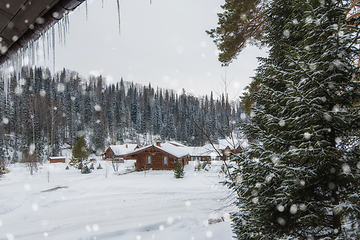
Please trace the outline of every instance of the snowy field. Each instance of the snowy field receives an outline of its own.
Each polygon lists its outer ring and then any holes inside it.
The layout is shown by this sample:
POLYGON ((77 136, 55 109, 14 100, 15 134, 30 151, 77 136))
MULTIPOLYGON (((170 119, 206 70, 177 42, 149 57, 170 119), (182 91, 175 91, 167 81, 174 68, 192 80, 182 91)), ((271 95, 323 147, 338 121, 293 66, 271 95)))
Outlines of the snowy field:
POLYGON ((186 173, 184 179, 174 179, 172 171, 159 171, 135 172, 124 175, 116 175, 108 163, 100 162, 104 169, 96 169, 90 174, 82 174, 73 168, 65 170, 66 164, 62 163, 44 165, 32 177, 26 168, 19 164, 8 166, 11 172, 0 179, 0 240, 7 240, 72 239, 99 239, 144 240, 148 239, 173 240, 198 240, 205 239, 232 240, 232 235, 228 213, 235 209, 226 206, 229 201, 229 191, 219 183, 220 179, 218 173, 222 162, 213 162, 211 171, 194 172, 193 162, 185 167, 186 173), (222 218, 226 221, 209 225, 207 220, 222 218))

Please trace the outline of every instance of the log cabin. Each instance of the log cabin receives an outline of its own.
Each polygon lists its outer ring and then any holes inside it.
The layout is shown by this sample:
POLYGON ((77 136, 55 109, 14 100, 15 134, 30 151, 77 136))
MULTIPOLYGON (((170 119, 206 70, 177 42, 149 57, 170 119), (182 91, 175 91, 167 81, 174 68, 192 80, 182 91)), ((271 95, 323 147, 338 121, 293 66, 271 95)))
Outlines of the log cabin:
POLYGON ((135 171, 140 171, 152 169, 153 170, 174 170, 176 165, 176 161, 180 161, 184 167, 184 165, 188 164, 190 156, 188 152, 182 147, 178 147, 172 144, 168 143, 163 143, 157 142, 156 145, 151 145, 147 146, 137 149, 130 153, 126 154, 125 159, 132 159, 136 160, 135 167, 135 171))

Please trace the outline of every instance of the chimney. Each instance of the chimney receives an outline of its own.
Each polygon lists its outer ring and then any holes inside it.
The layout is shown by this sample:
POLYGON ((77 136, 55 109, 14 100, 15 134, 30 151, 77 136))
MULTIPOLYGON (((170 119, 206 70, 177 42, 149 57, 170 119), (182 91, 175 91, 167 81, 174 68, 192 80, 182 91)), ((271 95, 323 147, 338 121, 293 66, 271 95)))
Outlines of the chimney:
POLYGON ((156 142, 156 146, 161 147, 161 143, 162 142, 158 141, 156 142))
POLYGON ((126 148, 128 148, 128 145, 126 143, 126 148))

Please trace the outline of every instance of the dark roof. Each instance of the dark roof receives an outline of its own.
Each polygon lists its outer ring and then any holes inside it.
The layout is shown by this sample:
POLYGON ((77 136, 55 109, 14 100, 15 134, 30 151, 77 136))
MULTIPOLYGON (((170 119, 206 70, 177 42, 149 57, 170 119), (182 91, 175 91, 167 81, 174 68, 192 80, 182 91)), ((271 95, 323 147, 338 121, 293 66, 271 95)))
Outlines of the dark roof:
POLYGON ((0 65, 9 59, 13 55, 17 53, 19 49, 26 47, 29 42, 37 39, 46 31, 57 22, 63 18, 68 12, 72 11, 86 0, 0 0, 0 65))

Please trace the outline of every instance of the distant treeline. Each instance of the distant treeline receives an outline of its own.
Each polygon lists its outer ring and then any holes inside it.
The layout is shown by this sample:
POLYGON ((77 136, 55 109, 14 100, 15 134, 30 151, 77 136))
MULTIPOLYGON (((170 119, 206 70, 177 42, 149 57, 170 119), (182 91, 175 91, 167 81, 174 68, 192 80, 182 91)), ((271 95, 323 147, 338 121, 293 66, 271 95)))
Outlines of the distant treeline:
POLYGON ((48 69, 23 67, 21 73, 13 74, 10 81, 4 79, 0 81, 1 94, 0 116, 2 120, 0 127, 1 137, 0 141, 2 157, 10 157, 15 161, 19 161, 19 154, 28 151, 34 151, 43 158, 58 155, 63 147, 72 147, 79 135, 85 135, 88 145, 92 151, 102 152, 110 144, 120 144, 130 141, 142 144, 148 143, 156 138, 163 140, 175 140, 185 144, 195 146, 203 145, 209 140, 206 135, 213 141, 227 136, 241 120, 240 102, 229 103, 225 94, 215 100, 213 94, 199 98, 188 94, 184 90, 181 94, 177 94, 173 91, 158 88, 154 89, 151 85, 145 86, 136 85, 122 80, 115 84, 107 85, 102 77, 91 77, 87 80, 80 77, 77 72, 64 70, 53 76, 48 69))

